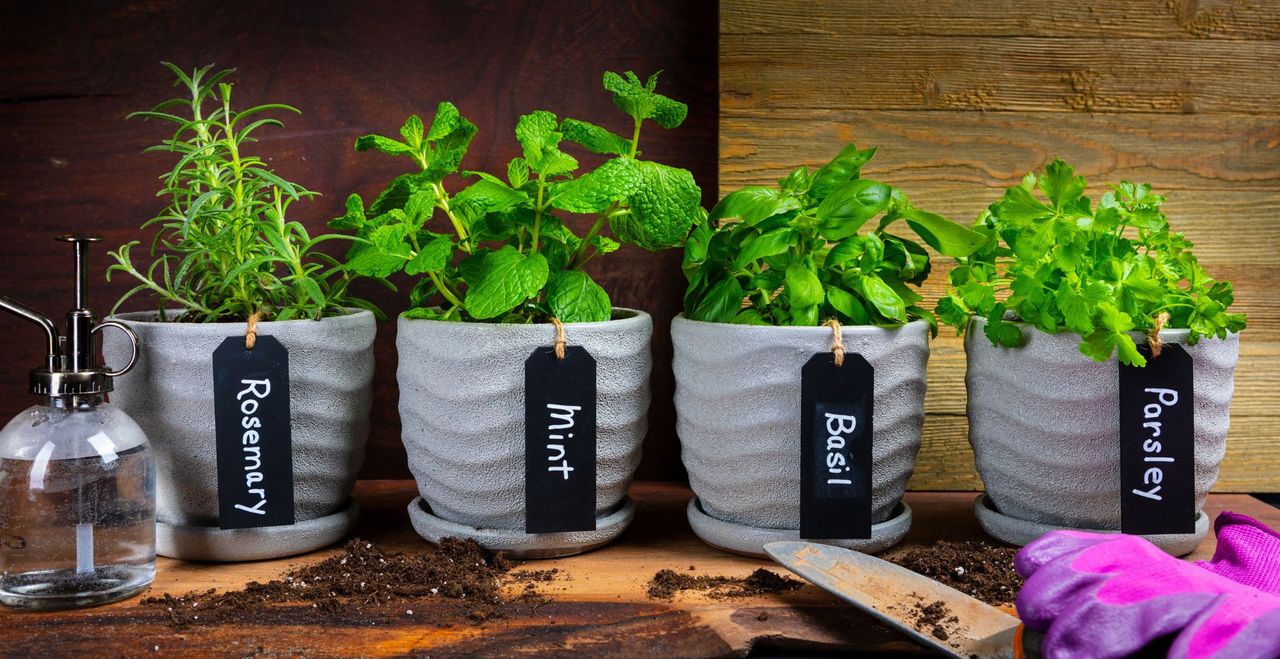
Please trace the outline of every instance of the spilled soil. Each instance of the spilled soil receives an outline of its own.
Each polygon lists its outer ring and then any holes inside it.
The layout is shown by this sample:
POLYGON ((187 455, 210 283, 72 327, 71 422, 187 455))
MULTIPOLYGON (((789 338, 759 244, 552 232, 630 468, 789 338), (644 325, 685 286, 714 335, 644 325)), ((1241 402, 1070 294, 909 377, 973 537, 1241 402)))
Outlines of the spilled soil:
POLYGON ((647 594, 651 599, 670 600, 680 593, 688 591, 698 592, 712 599, 720 600, 733 599, 791 591, 802 587, 804 583, 793 578, 781 575, 763 568, 759 568, 745 578, 720 576, 683 574, 669 569, 663 569, 654 574, 648 585, 647 594))
POLYGON ((268 620, 284 607, 302 605, 322 613, 350 615, 383 609, 388 605, 406 605, 405 614, 412 615, 412 602, 426 600, 449 603, 453 617, 479 623, 502 615, 511 606, 537 607, 547 601, 532 582, 553 580, 556 570, 530 571, 524 575, 510 575, 513 564, 501 556, 492 554, 472 540, 443 539, 435 552, 420 554, 391 553, 370 542, 356 538, 347 542, 341 553, 320 562, 291 569, 279 578, 265 583, 251 582, 239 590, 226 592, 208 591, 144 598, 142 604, 164 609, 173 627, 248 620, 268 620), (503 595, 504 584, 526 582, 523 590, 516 596, 503 595))
POLYGON ((992 605, 1008 605, 1014 602, 1023 580, 1013 567, 1016 548, 995 546, 982 541, 939 541, 926 547, 908 550, 885 558, 896 564, 933 579, 992 605))

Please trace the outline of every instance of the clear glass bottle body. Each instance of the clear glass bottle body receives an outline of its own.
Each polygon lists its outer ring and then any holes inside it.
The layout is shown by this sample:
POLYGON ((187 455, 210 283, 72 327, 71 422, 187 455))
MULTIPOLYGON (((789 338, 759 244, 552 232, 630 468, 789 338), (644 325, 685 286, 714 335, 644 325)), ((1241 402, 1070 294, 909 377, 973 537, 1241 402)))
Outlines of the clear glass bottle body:
POLYGON ((155 572, 155 467, 150 447, 141 428, 123 411, 98 399, 86 401, 63 397, 26 409, 0 430, 0 603, 18 608, 46 610, 91 606, 116 601, 138 593, 152 582, 155 572))

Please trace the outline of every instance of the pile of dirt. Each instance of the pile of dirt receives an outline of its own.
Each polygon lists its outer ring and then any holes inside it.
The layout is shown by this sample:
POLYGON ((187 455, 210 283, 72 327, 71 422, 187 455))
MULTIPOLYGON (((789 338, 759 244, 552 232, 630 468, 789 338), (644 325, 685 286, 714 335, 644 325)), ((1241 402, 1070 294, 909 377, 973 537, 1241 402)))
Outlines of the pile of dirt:
POLYGON ((647 593, 651 599, 672 600, 679 592, 690 591, 697 591, 713 599, 724 600, 784 592, 797 589, 805 585, 801 581, 769 571, 763 568, 759 568, 745 578, 705 575, 681 574, 669 569, 664 569, 657 572, 649 582, 647 593))
POLYGON ((1024 580, 1014 569, 1015 548, 994 546, 980 541, 955 542, 951 541, 939 541, 927 547, 909 550, 886 558, 894 563, 940 582, 992 605, 1012 604, 1024 580))
POLYGON ((545 601, 531 582, 514 599, 502 596, 504 581, 550 581, 555 572, 530 579, 508 576, 513 564, 501 556, 492 554, 472 540, 442 539, 436 552, 420 554, 389 552, 374 544, 357 538, 348 542, 341 553, 317 563, 291 569, 280 578, 266 583, 250 582, 241 590, 219 593, 214 590, 144 598, 142 604, 164 608, 174 626, 182 626, 261 618, 289 604, 310 604, 313 609, 328 613, 342 613, 426 599, 454 601, 461 616, 477 622, 502 615, 501 606, 512 603, 537 605, 545 601))
POLYGON ((911 612, 916 629, 928 632, 941 641, 949 641, 951 634, 948 627, 954 630, 959 623, 958 617, 953 615, 946 603, 940 600, 928 603, 921 601, 917 602, 911 612))

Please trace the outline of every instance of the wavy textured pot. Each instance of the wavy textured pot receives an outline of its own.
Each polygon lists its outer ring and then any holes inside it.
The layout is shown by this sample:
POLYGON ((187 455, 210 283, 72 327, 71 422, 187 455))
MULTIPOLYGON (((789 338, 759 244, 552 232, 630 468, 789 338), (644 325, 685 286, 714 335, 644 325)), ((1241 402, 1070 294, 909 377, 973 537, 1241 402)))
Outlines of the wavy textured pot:
POLYGON ((634 507, 626 495, 637 466, 647 425, 650 391, 652 317, 644 312, 615 308, 613 321, 565 325, 567 345, 584 347, 597 361, 597 462, 596 497, 597 527, 595 531, 525 534, 525 441, 524 364, 535 348, 553 345, 556 330, 549 324, 501 324, 399 319, 397 341, 402 437, 421 497, 409 505, 410 518, 420 535, 433 542, 447 536, 472 538, 489 548, 528 558, 576 554, 604 544, 619 536, 633 517, 634 507))
MULTIPOLYGON (((832 329, 825 327, 771 327, 698 322, 679 316, 672 323, 676 385, 677 430, 682 444, 682 458, 696 496, 687 509, 694 529, 707 543, 742 554, 763 555, 763 543, 800 537, 801 368, 814 354, 831 349, 832 329)), ((925 372, 929 352, 927 323, 919 320, 898 328, 843 327, 843 341, 847 352, 861 354, 875 369, 872 487, 873 537, 869 540, 833 540, 828 542, 865 551, 878 551, 897 543, 910 527, 910 510, 901 500, 919 449, 924 416, 925 372)))
MULTIPOLYGON (((1048 334, 1027 325, 1020 325, 1025 345, 1013 349, 993 346, 983 333, 984 319, 974 318, 966 334, 969 438, 987 494, 974 504, 985 531, 998 538, 1021 545, 1056 527, 1116 532, 1120 527, 1119 371, 1116 360, 1098 363, 1078 352, 1079 336, 1071 333, 1048 334)), ((1239 344, 1238 334, 1224 339, 1203 339, 1194 346, 1186 344, 1188 330, 1163 330, 1159 337, 1165 344, 1182 344, 1194 362, 1195 464, 1196 510, 1200 511, 1215 480, 1224 455, 1239 344)), ((1207 516, 1198 511, 1196 533, 1147 537, 1170 553, 1186 554, 1195 548, 1208 530, 1207 516)))
MULTIPOLYGON (((245 334, 245 323, 190 323, 156 322, 156 313, 131 313, 113 317, 133 328, 139 338, 139 359, 129 378, 120 378, 110 400, 139 422, 153 445, 157 466, 157 552, 163 555, 183 559, 224 561, 257 560, 307 552, 335 542, 349 531, 359 511, 350 495, 363 458, 369 427, 375 320, 371 312, 360 310, 347 315, 316 320, 262 322, 257 325, 257 334, 275 336, 289 351, 290 403, 295 511, 295 525, 223 530, 218 528, 219 510, 211 354, 227 337, 245 334)), ((103 352, 109 364, 126 362, 129 346, 120 333, 105 333, 103 352)))

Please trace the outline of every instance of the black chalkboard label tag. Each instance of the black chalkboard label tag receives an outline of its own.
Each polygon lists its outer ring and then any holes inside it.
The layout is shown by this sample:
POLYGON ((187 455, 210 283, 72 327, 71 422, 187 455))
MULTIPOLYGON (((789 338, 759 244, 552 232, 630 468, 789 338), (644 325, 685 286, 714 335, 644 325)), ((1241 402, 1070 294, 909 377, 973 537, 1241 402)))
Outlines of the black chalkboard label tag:
POLYGON ((801 398, 801 537, 805 539, 869 539, 871 535, 871 494, 874 382, 874 368, 859 354, 846 354, 842 367, 835 367, 833 353, 819 353, 812 357, 802 369, 801 398))
POLYGON ((1119 378, 1121 485, 1121 531, 1127 534, 1194 533, 1196 516, 1195 501, 1193 360, 1181 345, 1164 345, 1159 357, 1152 357, 1149 348, 1143 345, 1138 348, 1148 360, 1145 368, 1120 365, 1119 378))
POLYGON ((596 530, 597 391, 595 359, 582 346, 567 346, 563 360, 557 359, 553 347, 538 347, 525 362, 525 533, 543 533, 596 530))
POLYGON ((213 354, 213 369, 219 511, 219 525, 223 530, 295 524, 288 356, 288 350, 272 336, 258 334, 253 350, 246 349, 244 335, 226 338, 213 354))

